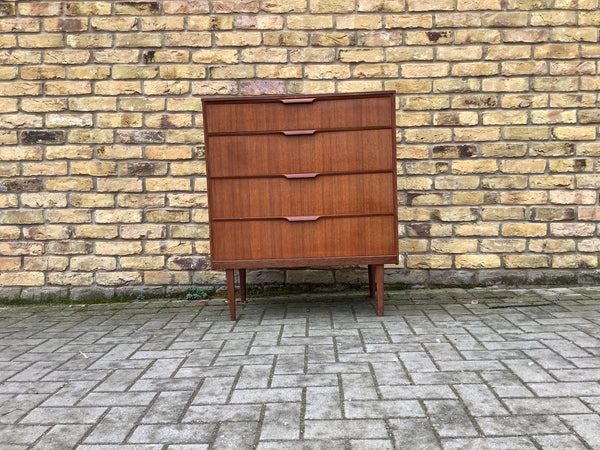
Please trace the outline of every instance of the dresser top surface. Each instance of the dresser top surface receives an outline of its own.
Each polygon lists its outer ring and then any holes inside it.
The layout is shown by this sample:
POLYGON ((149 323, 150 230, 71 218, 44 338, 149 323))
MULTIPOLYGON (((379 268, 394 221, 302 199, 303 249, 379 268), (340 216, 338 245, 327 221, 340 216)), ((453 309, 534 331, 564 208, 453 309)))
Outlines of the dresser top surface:
POLYGON ((353 92, 343 93, 329 93, 307 94, 273 95, 243 96, 213 97, 205 97, 201 99, 203 103, 221 103, 225 102, 232 103, 273 102, 278 102, 282 100, 305 99, 323 100, 336 99, 370 98, 377 97, 395 96, 397 92, 389 90, 385 91, 353 92))

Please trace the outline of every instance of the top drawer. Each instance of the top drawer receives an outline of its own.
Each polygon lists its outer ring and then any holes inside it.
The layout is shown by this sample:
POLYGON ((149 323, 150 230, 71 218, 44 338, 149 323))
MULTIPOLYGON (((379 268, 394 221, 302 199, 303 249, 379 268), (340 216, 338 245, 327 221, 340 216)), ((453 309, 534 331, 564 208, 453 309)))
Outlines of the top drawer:
POLYGON ((245 100, 241 98, 236 98, 205 102, 203 108, 205 129, 207 133, 235 133, 347 128, 376 127, 394 127, 394 95, 373 95, 375 96, 335 97, 310 96, 298 97, 283 97, 245 100))

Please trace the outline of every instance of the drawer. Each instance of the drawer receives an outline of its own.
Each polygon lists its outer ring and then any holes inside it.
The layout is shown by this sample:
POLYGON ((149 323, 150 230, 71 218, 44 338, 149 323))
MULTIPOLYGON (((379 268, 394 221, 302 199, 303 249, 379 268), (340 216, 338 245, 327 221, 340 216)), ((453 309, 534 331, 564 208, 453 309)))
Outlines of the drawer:
POLYGON ((212 136, 208 138, 207 153, 207 169, 210 177, 270 175, 283 173, 368 171, 381 170, 395 170, 395 129, 371 129, 340 132, 319 132, 309 135, 262 134, 258 135, 212 136))
POLYGON ((394 98, 391 94, 382 96, 334 98, 321 97, 285 98, 254 100, 233 99, 214 102, 208 101, 203 104, 204 124, 207 133, 267 132, 272 131, 369 127, 394 127, 393 118, 394 98))
POLYGON ((277 217, 367 214, 392 214, 396 206, 394 198, 394 175, 392 171, 380 173, 371 173, 328 175, 304 174, 262 178, 211 179, 209 186, 211 197, 211 219, 277 217))
POLYGON ((329 258, 382 255, 396 255, 396 247, 397 225, 394 215, 383 216, 342 217, 293 222, 283 219, 266 220, 226 221, 213 222, 211 229, 211 257, 214 262, 240 260, 307 258, 329 258))

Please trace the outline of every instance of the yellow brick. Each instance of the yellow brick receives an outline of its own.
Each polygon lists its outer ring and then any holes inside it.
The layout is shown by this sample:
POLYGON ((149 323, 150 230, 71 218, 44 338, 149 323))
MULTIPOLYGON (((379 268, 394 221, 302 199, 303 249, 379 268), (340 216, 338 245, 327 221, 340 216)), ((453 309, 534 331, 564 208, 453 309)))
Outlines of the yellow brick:
POLYGON ((122 178, 102 178, 97 180, 97 192, 143 192, 142 180, 137 178, 122 178))
POLYGON ((301 12, 305 12, 307 9, 307 0, 270 0, 262 2, 262 9, 271 13, 280 13, 301 12))
POLYGON ((150 255, 155 254, 188 254, 192 253, 192 247, 191 242, 187 241, 176 240, 156 241, 152 240, 145 243, 145 253, 150 255))
POLYGON ((47 221, 50 223, 66 223, 70 224, 79 223, 89 223, 91 220, 91 212, 87 210, 61 209, 53 209, 47 211, 47 221))
POLYGON ((54 128, 61 127, 59 128, 70 127, 91 127, 93 124, 93 118, 92 114, 67 114, 64 113, 60 114, 48 114, 46 117, 46 124, 48 128, 54 128))
POLYGON ((119 95, 125 95, 140 94, 142 93, 140 81, 100 81, 95 84, 95 94, 100 95, 114 96, 119 95))
POLYGON ((527 126, 525 127, 506 127, 504 130, 504 138, 508 140, 536 140, 538 141, 547 140, 549 136, 549 127, 543 127, 527 126))
POLYGON ((51 178, 47 180, 46 185, 46 189, 49 191, 91 191, 93 187, 93 183, 90 178, 76 177, 60 177, 58 178, 51 178))
POLYGON ((65 67, 55 66, 31 66, 29 67, 25 67, 21 69, 21 78, 29 80, 44 79, 64 79, 66 75, 65 67))
POLYGON ((196 239, 208 239, 209 236, 208 231, 208 226, 196 225, 171 225, 171 233, 173 238, 196 239))
POLYGON ((87 238, 92 239, 110 239, 114 238, 118 236, 117 227, 113 225, 76 225, 74 228, 74 237, 81 239, 87 238))
POLYGON ((520 157, 524 156, 527 152, 527 145, 523 144, 501 143, 490 143, 482 145, 482 156, 485 157, 506 158, 507 157, 520 157))
POLYGON ((116 286, 138 284, 142 284, 142 275, 138 272, 123 272, 119 271, 117 272, 97 272, 95 275, 96 283, 101 286, 116 286))
POLYGON ((69 99, 69 106, 71 110, 76 111, 115 111, 117 108, 117 99, 113 97, 98 97, 90 98, 87 97, 83 98, 73 98, 69 99))
POLYGON ((80 1, 72 1, 67 4, 65 12, 67 16, 87 16, 108 15, 112 14, 111 13, 112 2, 94 1, 96 2, 80 1))
POLYGON ((491 207, 486 207, 482 209, 482 220, 489 221, 493 220, 497 221, 508 220, 523 220, 525 217, 525 208, 520 206, 514 206, 508 207, 504 206, 498 207, 495 206, 491 207))
POLYGON ((330 15, 314 16, 316 15, 287 15, 286 20, 288 29, 293 30, 320 30, 333 28, 333 17, 330 15))
POLYGON ((441 30, 443 31, 406 31, 406 45, 440 45, 449 44, 452 42, 453 32, 449 31, 441 30))
POLYGON ((204 67, 199 67, 183 65, 172 65, 168 66, 162 66, 160 69, 160 78, 165 79, 186 79, 205 78, 206 75, 206 71, 204 67))
POLYGON ((501 203, 506 204, 519 204, 521 205, 526 204, 530 205, 535 204, 543 204, 547 203, 547 193, 543 191, 509 192, 511 191, 501 193, 501 203))
POLYGON ((22 48, 60 48, 64 47, 63 35, 59 34, 45 34, 43 35, 22 35, 18 37, 18 45, 22 48))
POLYGON ((185 285, 190 283, 190 275, 188 272, 176 271, 148 271, 144 272, 144 283, 150 285, 170 285, 185 285))
POLYGON ((73 256, 70 260, 70 270, 75 271, 92 272, 102 270, 115 270, 116 266, 116 257, 109 257, 89 256, 85 256, 73 256))
POLYGON ((326 13, 349 13, 354 11, 355 5, 353 0, 311 0, 310 5, 310 12, 319 14, 326 13))
POLYGON ((71 206, 75 207, 86 208, 93 208, 114 207, 115 203, 114 194, 93 194, 72 194, 70 197, 70 202, 71 206))
POLYGON ((70 236, 70 230, 68 227, 57 225, 40 225, 42 226, 29 227, 23 228, 23 234, 26 239, 31 240, 47 240, 68 239, 70 236))
POLYGON ((595 255, 573 255, 553 255, 552 260, 552 268, 565 268, 576 269, 580 268, 587 269, 598 268, 598 257, 595 255))
MULTIPOLYGON (((206 50, 200 50, 193 53, 192 57, 192 61, 196 63, 211 64, 217 64, 221 63, 228 64, 236 64, 239 60, 238 53, 236 50, 216 49, 208 49, 206 50)), ((243 52, 247 52, 249 50, 244 48, 243 52)))
POLYGON ((152 192, 185 191, 191 191, 191 184, 189 179, 163 178, 148 178, 146 181, 146 189, 148 192, 152 192))
POLYGON ((507 223, 502 225, 502 236, 513 237, 539 237, 547 235, 547 225, 542 223, 543 224, 525 223, 507 223))
POLYGON ((12 82, 10 83, 0 83, 0 97, 4 96, 8 97, 21 96, 33 96, 40 95, 42 86, 41 83, 31 82, 12 82))
POLYGON ((110 34, 84 34, 80 35, 67 35, 66 42, 67 46, 73 48, 80 48, 84 49, 93 48, 107 48, 113 46, 113 36, 110 34))
POLYGON ((540 253, 547 253, 551 254, 558 253, 571 252, 575 251, 575 241, 571 240, 557 239, 531 239, 529 245, 529 250, 533 252, 540 253))
POLYGON ((455 239, 432 239, 431 244, 431 251, 435 253, 449 254, 460 253, 472 253, 477 251, 477 239, 465 239, 461 238, 455 239))
POLYGON ((0 285, 7 286, 40 286, 44 285, 45 281, 45 277, 43 272, 27 272, 19 271, 17 272, 8 272, 0 273, 0 285))
POLYGON ((448 255, 413 255, 409 254, 407 257, 407 267, 411 269, 450 269, 452 266, 452 257, 448 255))
POLYGON ((123 256, 119 258, 120 264, 123 269, 136 269, 145 270, 160 269, 164 267, 165 263, 165 256, 123 256))
POLYGON ((170 208, 165 209, 146 211, 146 221, 154 223, 168 223, 185 222, 189 222, 190 218, 190 212, 186 210, 180 209, 170 208))
POLYGON ((478 114, 475 112, 464 112, 442 112, 434 114, 434 124, 441 126, 461 126, 478 125, 478 114))
POLYGON ((553 109, 551 110, 540 110, 531 112, 531 119, 532 123, 536 124, 559 123, 576 123, 577 119, 576 115, 576 111, 572 111, 558 110, 553 109))
POLYGON ((496 127, 473 127, 469 128, 457 128, 455 131, 454 142, 464 142, 487 141, 496 141, 500 140, 501 134, 501 130, 496 127))
POLYGON ((136 113, 99 113, 97 116, 97 126, 104 128, 137 128, 142 127, 142 114, 136 113))
MULTIPOLYGON (((214 35, 216 45, 222 47, 229 47, 231 46, 236 47, 257 46, 261 44, 262 36, 260 32, 216 32, 214 35)), ((206 46, 211 46, 208 41, 206 46)), ((208 36, 210 39, 210 34, 206 33, 208 36)))
POLYGON ((97 241, 95 244, 95 251, 97 255, 110 255, 114 256, 121 255, 127 255, 138 254, 142 253, 142 246, 141 242, 135 242, 127 241, 129 242, 111 241, 104 242, 102 241, 97 241))
POLYGON ((228 30, 233 29, 233 17, 223 16, 188 16, 188 29, 191 31, 228 30))
POLYGON ((118 64, 137 63, 139 59, 139 50, 117 50, 112 49, 99 51, 94 52, 94 62, 101 64, 118 64))
POLYGON ((523 254, 521 255, 507 255, 503 256, 504 263, 506 268, 511 269, 539 268, 543 268, 550 267, 549 261, 549 257, 545 255, 533 255, 523 254))
POLYGON ((157 146, 149 146, 146 150, 146 159, 171 160, 190 159, 193 155, 192 147, 188 146, 171 146, 167 147, 157 146))
POLYGON ((497 268, 501 266, 501 261, 499 256, 495 255, 457 255, 455 259, 455 265, 457 269, 488 269, 497 268))
POLYGON ((486 189, 523 189, 527 187, 528 181, 527 176, 521 175, 501 175, 497 176, 488 176, 482 178, 482 187, 486 189))
POLYGON ((67 175, 68 170, 66 162, 46 162, 44 163, 26 163, 22 164, 22 175, 27 176, 54 176, 67 175))
POLYGON ((112 68, 112 74, 114 79, 148 79, 155 78, 158 74, 159 69, 156 67, 144 67, 125 65, 117 66, 112 68))
POLYGON ((92 159, 93 150, 91 146, 64 145, 63 146, 50 146, 46 147, 46 152, 45 154, 46 158, 51 160, 56 159, 92 159))
POLYGON ((112 130, 88 130, 74 129, 69 132, 68 142, 74 144, 104 144, 113 143, 114 137, 112 130))
POLYGON ((162 35, 158 33, 151 33, 148 32, 144 33, 137 33, 115 34, 115 46, 118 48, 145 48, 162 47, 162 35))
POLYGON ((456 236, 468 237, 469 236, 487 236, 485 237, 498 236, 499 234, 499 224, 495 223, 474 223, 470 224, 456 225, 455 230, 456 236))
POLYGON ((487 173, 492 173, 496 172, 498 168, 496 160, 484 160, 480 159, 471 161, 470 160, 454 161, 452 163, 452 173, 457 174, 487 173))
MULTIPOLYGON (((455 33, 455 44, 459 45, 462 44, 482 43, 491 44, 500 44, 502 41, 500 32, 498 30, 480 29, 470 29, 468 30, 457 30, 455 33)), ((465 23, 458 25, 461 26, 465 26, 465 23)))
MULTIPOLYGON (((211 33, 203 32, 193 32, 189 31, 185 33, 166 33, 164 37, 165 45, 171 47, 211 47, 211 33)), ((245 45, 252 45, 253 39, 247 39, 245 45)), ((238 33, 243 36, 238 36, 243 42, 245 33, 238 33)), ((219 40, 217 36, 217 45, 225 45, 219 42, 219 40)), ((156 36, 160 38, 160 34, 156 36)), ((228 45, 236 45, 231 43, 228 45)))
POLYGON ((190 83, 186 81, 144 81, 144 93, 148 95, 179 95, 184 94, 189 92, 190 88, 190 83))
POLYGON ((130 31, 135 29, 136 23, 136 17, 93 17, 90 22, 93 30, 104 31, 130 31))
POLYGON ((552 129, 552 134, 556 139, 563 140, 596 140, 597 134, 597 128, 589 126, 575 126, 571 127, 556 127, 552 129))
POLYGON ((483 91, 513 92, 524 91, 529 90, 529 79, 525 78, 487 78, 482 81, 482 87, 483 91))
POLYGON ((96 223, 140 223, 142 220, 142 211, 135 209, 116 209, 112 210, 96 210, 95 215, 96 223))
POLYGON ((402 76, 405 78, 419 78, 442 77, 447 76, 450 71, 450 67, 448 63, 402 63, 401 68, 402 76))

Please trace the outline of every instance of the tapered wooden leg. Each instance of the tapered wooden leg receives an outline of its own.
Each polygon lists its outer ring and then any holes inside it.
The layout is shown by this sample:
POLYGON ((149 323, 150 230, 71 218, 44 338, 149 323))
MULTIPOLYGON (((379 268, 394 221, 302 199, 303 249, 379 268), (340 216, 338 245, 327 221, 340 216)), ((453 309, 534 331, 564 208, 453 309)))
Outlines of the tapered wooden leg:
POLYGON ((227 289, 228 299, 230 314, 230 318, 232 321, 236 321, 236 306, 235 302, 236 298, 235 291, 235 284, 234 269, 226 269, 226 275, 227 289))
POLYGON ((246 269, 239 269, 239 274, 240 292, 241 302, 244 303, 246 302, 246 269))
POLYGON ((370 298, 374 298, 375 294, 375 277, 374 273, 375 269, 374 270, 374 265, 368 265, 368 269, 369 289, 369 294, 370 298))
POLYGON ((383 264, 375 265, 375 275, 377 295, 377 300, 378 316, 383 316, 384 314, 384 268, 383 264))

